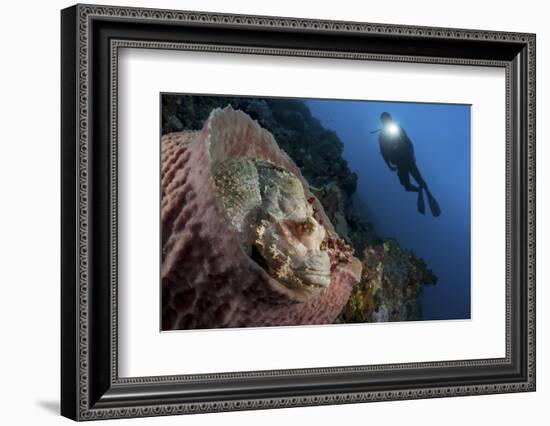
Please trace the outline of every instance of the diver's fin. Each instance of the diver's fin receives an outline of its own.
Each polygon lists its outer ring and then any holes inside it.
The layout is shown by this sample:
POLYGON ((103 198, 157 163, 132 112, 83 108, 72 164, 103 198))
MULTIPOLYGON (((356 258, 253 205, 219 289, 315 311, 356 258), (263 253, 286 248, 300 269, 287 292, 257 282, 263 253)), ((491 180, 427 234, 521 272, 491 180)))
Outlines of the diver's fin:
POLYGON ((440 206, 436 200, 429 191, 427 191, 428 201, 430 208, 431 211, 433 216, 436 217, 440 216, 441 212, 440 206))
POLYGON ((425 205, 423 195, 423 191, 421 187, 418 192, 417 207, 419 213, 423 215, 425 214, 425 205))

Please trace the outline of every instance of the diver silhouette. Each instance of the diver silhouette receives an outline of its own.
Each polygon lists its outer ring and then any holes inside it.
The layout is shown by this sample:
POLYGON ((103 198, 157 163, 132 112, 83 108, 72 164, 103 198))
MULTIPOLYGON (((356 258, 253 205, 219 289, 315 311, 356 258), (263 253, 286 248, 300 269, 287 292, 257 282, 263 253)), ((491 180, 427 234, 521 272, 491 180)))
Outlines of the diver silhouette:
POLYGON ((426 192, 431 212, 434 217, 438 217, 442 213, 439 205, 429 190, 427 185, 420 172, 416 163, 413 144, 407 135, 404 129, 399 126, 392 118, 388 112, 383 112, 380 117, 383 127, 371 133, 379 132, 379 144, 381 153, 384 160, 391 171, 396 171, 400 182, 407 192, 418 192, 417 206, 418 212, 425 215, 425 208, 423 192, 426 192), (414 179, 418 186, 412 184, 410 180, 411 175, 414 179))

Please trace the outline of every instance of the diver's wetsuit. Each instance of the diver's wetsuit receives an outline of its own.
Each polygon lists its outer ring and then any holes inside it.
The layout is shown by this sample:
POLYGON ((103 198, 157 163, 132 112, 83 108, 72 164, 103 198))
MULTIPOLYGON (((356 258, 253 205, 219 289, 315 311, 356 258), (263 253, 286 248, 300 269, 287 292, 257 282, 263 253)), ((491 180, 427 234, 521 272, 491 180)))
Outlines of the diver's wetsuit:
POLYGON ((407 191, 417 192, 422 188, 428 188, 419 171, 414 154, 414 149, 412 143, 404 130, 400 127, 398 133, 393 135, 381 130, 379 137, 379 142, 381 153, 386 163, 391 170, 397 169, 397 172, 400 182, 407 191), (411 174, 420 187, 411 184, 410 179, 411 174))
POLYGON ((419 171, 414 154, 414 146, 404 130, 392 121, 389 114, 383 113, 387 126, 379 132, 379 142, 381 153, 385 162, 392 171, 397 170, 397 174, 400 182, 407 192, 418 192, 417 208, 420 213, 424 215, 425 211, 423 192, 426 192, 430 208, 434 217, 441 215, 441 210, 436 200, 430 192, 427 185, 419 171), (413 185, 410 180, 410 175, 414 178, 418 186, 413 185), (393 131, 389 130, 393 127, 393 131))

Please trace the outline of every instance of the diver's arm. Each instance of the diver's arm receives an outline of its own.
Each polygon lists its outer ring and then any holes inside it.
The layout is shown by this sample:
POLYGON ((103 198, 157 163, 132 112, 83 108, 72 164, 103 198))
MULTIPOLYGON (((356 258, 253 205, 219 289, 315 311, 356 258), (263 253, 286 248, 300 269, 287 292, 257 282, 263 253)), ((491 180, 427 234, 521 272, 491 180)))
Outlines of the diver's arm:
POLYGON ((380 138, 379 141, 380 151, 383 158, 388 167, 391 171, 395 171, 396 169, 396 167, 391 164, 387 153, 385 149, 384 148, 384 144, 382 138, 380 138))
POLYGON ((396 171, 397 169, 397 167, 392 165, 391 164, 388 160, 385 160, 386 163, 388 167, 391 171, 396 171))

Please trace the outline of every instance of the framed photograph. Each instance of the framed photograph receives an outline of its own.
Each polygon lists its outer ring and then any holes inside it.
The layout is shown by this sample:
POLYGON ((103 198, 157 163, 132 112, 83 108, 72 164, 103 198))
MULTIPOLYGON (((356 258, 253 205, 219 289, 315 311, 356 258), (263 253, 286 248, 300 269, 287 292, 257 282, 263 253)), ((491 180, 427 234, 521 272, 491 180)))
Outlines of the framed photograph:
POLYGON ((533 34, 84 5, 76 5, 61 11, 62 85, 62 305, 61 413, 74 420, 85 420, 515 392, 535 391, 535 38, 533 34))

